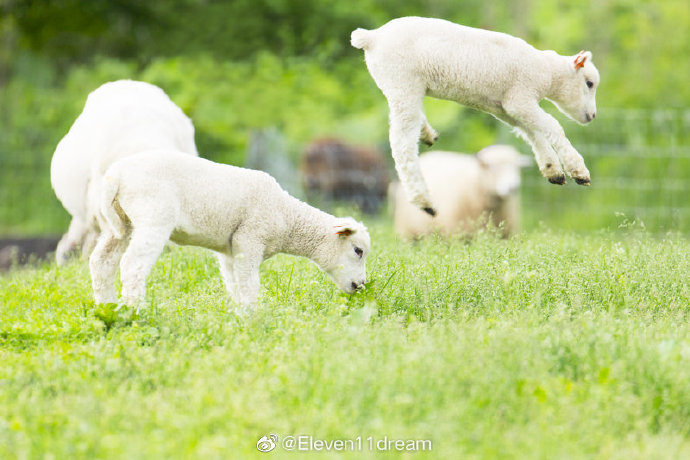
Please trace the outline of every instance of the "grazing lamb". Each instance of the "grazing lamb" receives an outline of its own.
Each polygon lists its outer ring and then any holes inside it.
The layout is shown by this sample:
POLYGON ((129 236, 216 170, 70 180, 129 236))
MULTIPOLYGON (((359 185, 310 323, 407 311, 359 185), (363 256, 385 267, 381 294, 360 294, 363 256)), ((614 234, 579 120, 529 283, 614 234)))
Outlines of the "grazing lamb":
POLYGON ((92 249, 98 233, 96 217, 101 177, 109 165, 118 159, 146 149, 159 148, 170 148, 196 156, 197 152, 194 141, 194 129, 191 122, 160 88, 144 82, 124 80, 104 84, 89 94, 83 110, 55 150, 51 165, 51 183, 58 198, 72 217, 69 229, 58 244, 56 252, 57 264, 62 265, 68 258, 70 253, 81 247, 83 255, 88 255, 92 249))
POLYGON ((168 240, 184 245, 200 246, 216 251, 227 290, 231 297, 245 308, 255 304, 259 293, 259 266, 263 260, 281 252, 309 258, 328 274, 343 291, 351 293, 363 287, 366 280, 365 260, 370 248, 370 238, 365 226, 349 218, 336 218, 292 197, 280 187, 273 177, 265 173, 217 163, 168 150, 154 150, 127 157, 116 162, 105 172, 101 201, 101 236, 89 260, 96 303, 109 303, 117 301, 115 282, 118 261, 121 269, 122 297, 125 304, 138 306, 144 298, 147 276, 168 240))
POLYGON ((303 183, 308 195, 320 194, 330 199, 354 202, 363 212, 375 214, 385 198, 389 182, 389 171, 384 158, 377 150, 365 147, 353 146, 335 139, 319 139, 309 144, 302 155, 300 169, 303 183))
POLYGON ((408 202, 399 186, 392 186, 389 198, 394 204, 394 224, 397 233, 404 238, 409 239, 436 232, 446 236, 457 234, 469 235, 486 226, 489 220, 507 237, 516 232, 519 225, 519 198, 516 193, 520 183, 520 167, 527 166, 530 162, 529 158, 518 153, 513 147, 504 145, 494 145, 481 150, 476 156, 437 151, 420 155, 420 166, 423 177, 429 185, 429 194, 437 205, 439 213, 434 219, 408 202))
POLYGON ((368 70, 388 101, 390 112, 390 143, 398 174, 408 197, 413 204, 434 215, 435 211, 419 169, 417 139, 432 144, 437 134, 427 121, 422 111, 422 100, 425 95, 454 101, 487 112, 515 128, 515 132, 531 145, 540 171, 551 183, 565 184, 564 169, 578 184, 589 185, 590 175, 582 157, 570 144, 557 120, 540 108, 539 101, 545 98, 553 102, 561 112, 583 125, 596 117, 595 93, 599 82, 599 74, 592 62, 592 53, 583 51, 573 56, 562 56, 553 51, 539 51, 521 39, 506 34, 467 27, 443 20, 417 17, 405 17, 392 20, 376 30, 355 29, 351 36, 351 45, 363 50, 368 70))

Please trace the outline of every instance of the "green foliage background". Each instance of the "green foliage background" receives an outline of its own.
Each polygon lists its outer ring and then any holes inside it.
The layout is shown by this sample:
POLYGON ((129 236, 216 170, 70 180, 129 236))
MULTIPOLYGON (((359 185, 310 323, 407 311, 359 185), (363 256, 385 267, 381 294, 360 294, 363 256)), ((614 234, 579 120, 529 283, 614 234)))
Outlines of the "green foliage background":
MULTIPOLYGON (((570 138, 586 159, 594 177, 592 189, 554 188, 539 178, 535 167, 526 172, 525 224, 588 230, 619 224, 622 217, 643 220, 653 229, 689 231, 688 184, 690 177, 690 84, 690 4, 685 0, 645 1, 622 0, 584 1, 505 0, 496 2, 435 0, 353 0, 345 3, 322 0, 239 0, 235 1, 179 0, 162 2, 50 0, 44 1, 0 0, 0 234, 61 232, 69 221, 50 189, 48 169, 54 147, 78 115, 89 92, 107 81, 123 78, 141 79, 161 86, 193 120, 197 130, 197 144, 203 157, 242 165, 250 129, 277 126, 286 134, 291 155, 295 160, 304 144, 318 135, 334 135, 356 143, 371 144, 387 149, 387 106, 367 72, 360 51, 349 46, 349 33, 356 27, 375 28, 395 17, 413 15, 440 17, 468 25, 502 31, 520 36, 539 48, 574 54, 582 48, 590 49, 603 78, 598 94, 599 116, 593 125, 581 128, 558 114, 570 138), (624 187, 603 188, 607 177, 627 180, 624 187), (641 195, 635 186, 647 183, 641 195), (647 215, 642 210, 664 209, 647 215), (666 178, 676 185, 663 187, 666 178), (642 110, 637 117, 628 110, 642 110)), ((493 142, 511 142, 527 153, 529 149, 493 118, 447 101, 426 100, 428 119, 442 134, 436 148, 473 152, 493 142)))

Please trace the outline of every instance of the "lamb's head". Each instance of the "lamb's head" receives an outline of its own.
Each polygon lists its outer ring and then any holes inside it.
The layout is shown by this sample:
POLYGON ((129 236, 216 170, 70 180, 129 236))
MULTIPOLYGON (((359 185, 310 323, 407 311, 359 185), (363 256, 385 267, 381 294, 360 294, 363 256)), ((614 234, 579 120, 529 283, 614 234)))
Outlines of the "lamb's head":
POLYGON ((600 81, 599 73, 592 61, 592 53, 588 51, 582 51, 576 55, 564 57, 567 61, 567 70, 559 81, 559 85, 554 94, 549 97, 558 108, 562 112, 572 119, 581 124, 590 123, 596 116, 596 90, 600 81))
POLYGON ((370 247, 370 237, 365 226, 351 218, 337 219, 325 243, 320 249, 321 255, 319 264, 332 278, 338 287, 347 293, 352 293, 364 287, 366 280, 366 260, 370 247))
POLYGON ((477 158, 482 171, 482 185, 492 199, 503 199, 509 196, 519 188, 521 182, 520 175, 520 168, 525 167, 531 164, 530 157, 522 155, 514 148, 508 145, 493 145, 483 149, 477 153, 477 158))

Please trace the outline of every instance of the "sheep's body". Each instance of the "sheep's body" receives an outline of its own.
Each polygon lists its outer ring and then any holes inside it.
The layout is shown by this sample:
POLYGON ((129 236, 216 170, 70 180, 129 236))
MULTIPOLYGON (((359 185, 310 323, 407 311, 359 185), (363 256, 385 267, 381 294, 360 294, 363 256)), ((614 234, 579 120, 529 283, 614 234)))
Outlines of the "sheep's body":
POLYGON ((392 187, 390 199, 394 201, 394 224, 397 233, 405 239, 410 239, 437 232, 445 236, 456 234, 469 235, 484 227, 490 222, 499 229, 504 237, 514 234, 519 227, 519 198, 516 192, 520 183, 519 167, 527 165, 527 157, 522 156, 510 146, 495 145, 487 148, 475 155, 466 155, 449 152, 435 151, 420 155, 420 165, 423 177, 429 185, 429 192, 439 212, 437 217, 433 218, 409 203, 399 186, 392 187))
POLYGON ((113 164, 105 173, 101 198, 102 232, 90 261, 95 298, 98 303, 116 302, 115 275, 120 262, 123 301, 130 305, 139 304, 144 297, 146 277, 167 241, 207 248, 216 252, 227 289, 232 298, 243 306, 255 304, 259 293, 259 265, 265 259, 279 252, 308 257, 333 278, 338 286, 347 292, 353 292, 363 286, 366 278, 365 260, 371 240, 364 226, 349 218, 339 219, 301 202, 284 191, 271 176, 263 172, 219 164, 168 150, 154 150, 125 158, 113 164))
POLYGON ((56 253, 58 264, 63 264, 70 252, 81 247, 86 255, 92 249, 98 232, 96 216, 101 177, 107 168, 116 160, 143 150, 155 148, 170 148, 197 156, 194 140, 194 129, 191 122, 160 88, 144 82, 121 80, 104 84, 89 94, 84 109, 57 147, 51 162, 51 183, 58 198, 73 218, 69 229, 58 245, 56 253))
POLYGON ((367 68, 388 101, 390 110, 390 143, 398 174, 410 201, 433 216, 434 210, 419 169, 418 156, 418 138, 431 145, 437 134, 427 122, 422 110, 422 100, 425 95, 454 101, 489 113, 515 128, 516 132, 531 145, 541 172, 550 182, 561 184, 566 180, 563 169, 580 184, 589 184, 590 176, 582 158, 569 142, 558 122, 539 107, 539 101, 545 98, 554 102, 561 111, 579 123, 590 122, 596 115, 595 92, 600 76, 591 61, 591 52, 581 53, 575 56, 560 56, 556 52, 538 50, 522 40, 506 34, 467 27, 438 19, 407 17, 393 20, 376 30, 356 29, 352 34, 351 42, 354 47, 364 49, 367 68))

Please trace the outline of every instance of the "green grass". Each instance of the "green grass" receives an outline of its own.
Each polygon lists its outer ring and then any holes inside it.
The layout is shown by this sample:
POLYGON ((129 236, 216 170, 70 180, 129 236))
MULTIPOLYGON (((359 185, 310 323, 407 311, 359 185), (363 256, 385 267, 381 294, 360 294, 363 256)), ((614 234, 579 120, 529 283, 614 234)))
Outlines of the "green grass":
MULTIPOLYGON (((470 243, 429 239, 413 246, 396 240, 386 225, 372 224, 373 247, 369 262, 370 282, 365 291, 353 296, 341 295, 327 277, 306 260, 278 255, 262 265, 263 296, 259 312, 243 320, 230 315, 214 260, 203 251, 183 247, 166 251, 150 277, 151 306, 138 317, 103 323, 107 313, 93 306, 86 263, 76 262, 60 270, 49 264, 33 269, 17 269, 0 278, 0 458, 213 458, 304 458, 306 453, 285 452, 280 446, 268 455, 257 452, 256 441, 266 433, 309 435, 321 440, 363 438, 364 450, 340 455, 346 458, 664 458, 690 457, 690 289, 690 242, 674 234, 660 236, 634 230, 577 235, 538 230, 507 241, 483 234, 470 243), (386 454, 368 450, 367 439, 431 439, 432 453, 386 454)), ((321 452, 313 458, 340 458, 338 454, 321 452)))

